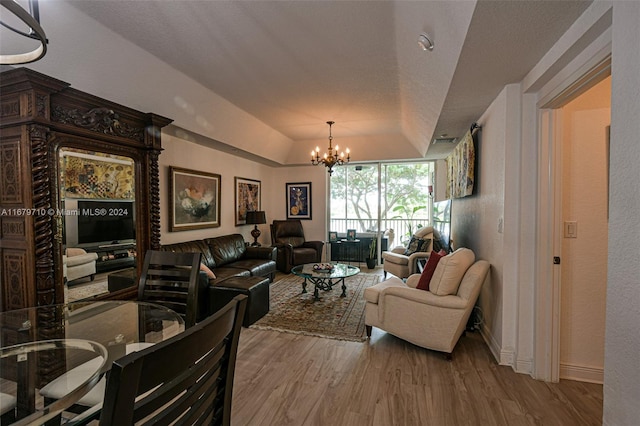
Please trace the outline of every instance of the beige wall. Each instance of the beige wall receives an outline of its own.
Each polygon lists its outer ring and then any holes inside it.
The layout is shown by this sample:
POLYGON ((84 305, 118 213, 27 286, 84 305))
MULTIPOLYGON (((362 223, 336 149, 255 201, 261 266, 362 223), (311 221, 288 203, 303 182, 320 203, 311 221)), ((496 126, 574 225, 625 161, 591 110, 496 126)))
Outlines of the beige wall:
POLYGON ((562 243, 560 329, 560 378, 574 379, 601 383, 603 379, 604 357, 605 309, 607 275, 608 230, 607 215, 607 151, 606 128, 610 123, 610 105, 611 79, 608 78, 562 108, 563 143, 562 158, 562 221, 577 221, 577 238, 563 238, 562 243))
POLYGON ((267 224, 258 226, 262 233, 258 241, 264 245, 271 245, 269 225, 274 219, 286 219, 285 186, 287 182, 312 182, 312 220, 302 220, 306 239, 325 240, 326 193, 326 168, 317 166, 283 167, 274 168, 219 151, 163 133, 163 150, 159 159, 160 170, 161 244, 167 244, 235 233, 241 233, 247 241, 253 241, 250 232, 254 227, 250 225, 235 226, 234 213, 235 200, 234 196, 235 176, 261 181, 261 207, 266 213, 267 224), (221 227, 175 232, 169 232, 169 219, 170 193, 169 170, 171 166, 219 174, 221 178, 221 227))
POLYGON ((640 101, 640 82, 637 75, 640 65, 640 50, 637 45, 640 38, 640 2, 614 2, 613 16, 611 142, 609 241, 605 350, 604 410, 603 425, 616 425, 637 424, 640 417, 640 371, 638 367, 638 355, 640 351, 640 334, 637 327, 640 322, 640 288, 639 284, 640 270, 640 223, 637 213, 640 209, 640 188, 638 184, 640 157, 640 101))
MULTIPOLYGON (((245 240, 252 241, 250 232, 253 227, 249 225, 235 226, 234 213, 234 176, 262 181, 261 207, 266 210, 270 197, 264 192, 270 188, 270 168, 250 161, 246 160, 187 141, 163 134, 163 151, 159 157, 160 173, 160 188, 161 244, 167 244, 234 233, 239 233, 244 236, 245 240), (169 221, 170 193, 169 166, 180 167, 200 171, 221 174, 221 180, 220 227, 176 232, 169 232, 169 221)), ((259 240, 263 244, 268 234, 264 225, 260 227, 263 233, 259 240)), ((271 219, 267 214, 267 220, 271 219)))
POLYGON ((465 198, 454 199, 452 203, 452 238, 456 247, 467 247, 474 251, 477 259, 483 259, 492 263, 489 277, 482 289, 478 303, 483 313, 484 321, 482 332, 496 358, 502 363, 511 363, 510 354, 504 353, 503 328, 504 287, 503 282, 503 234, 498 231, 498 220, 503 217, 504 181, 505 130, 507 126, 508 100, 508 90, 504 89, 483 115, 480 121, 483 127, 479 135, 476 150, 476 169, 477 177, 473 195, 465 198))

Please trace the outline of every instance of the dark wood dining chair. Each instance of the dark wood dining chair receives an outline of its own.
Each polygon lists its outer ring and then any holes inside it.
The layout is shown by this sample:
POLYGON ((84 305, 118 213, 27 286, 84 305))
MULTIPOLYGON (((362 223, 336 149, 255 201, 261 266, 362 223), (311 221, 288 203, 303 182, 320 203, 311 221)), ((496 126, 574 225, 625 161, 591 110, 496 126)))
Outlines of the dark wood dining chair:
POLYGON ((161 424, 216 425, 230 425, 230 420, 233 384, 238 341, 247 300, 246 295, 239 295, 213 315, 183 332, 163 342, 123 357, 114 362, 108 378, 104 402, 100 418, 100 425, 161 424))
POLYGON ((146 254, 138 286, 138 300, 162 305, 173 310, 181 315, 185 322, 185 327, 189 328, 199 321, 205 318, 208 314, 206 306, 207 302, 208 280, 204 277, 200 278, 200 271, 201 253, 184 253, 148 250, 146 254))

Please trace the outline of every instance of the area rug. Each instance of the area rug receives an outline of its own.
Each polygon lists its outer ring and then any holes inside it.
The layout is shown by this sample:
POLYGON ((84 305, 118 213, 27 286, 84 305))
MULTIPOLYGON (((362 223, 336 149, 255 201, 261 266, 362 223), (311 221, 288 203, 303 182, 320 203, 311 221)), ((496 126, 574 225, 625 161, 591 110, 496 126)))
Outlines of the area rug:
POLYGON ((94 282, 89 282, 85 284, 78 284, 74 286, 65 286, 65 293, 67 302, 71 302, 83 299, 100 294, 107 293, 108 291, 108 284, 106 280, 97 280, 94 282))
POLYGON ((294 275, 286 276, 270 285, 270 312, 250 327, 252 328, 316 336, 340 340, 355 341, 365 341, 364 311, 365 301, 363 295, 365 289, 379 282, 380 275, 362 273, 345 279, 347 297, 341 298, 341 284, 335 285, 331 291, 320 291, 321 300, 315 301, 313 297, 313 284, 307 283, 307 293, 302 293, 302 285, 303 279, 294 275))

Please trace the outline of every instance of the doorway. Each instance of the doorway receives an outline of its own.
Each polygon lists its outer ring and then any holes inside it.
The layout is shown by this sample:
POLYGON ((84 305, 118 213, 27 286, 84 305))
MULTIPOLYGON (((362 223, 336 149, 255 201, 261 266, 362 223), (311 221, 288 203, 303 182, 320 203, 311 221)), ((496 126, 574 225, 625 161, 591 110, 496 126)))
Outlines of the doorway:
POLYGON ((561 145, 560 204, 560 223, 554 227, 560 231, 561 256, 559 291, 559 379, 567 379, 598 383, 603 383, 604 355, 605 311, 607 281, 608 205, 608 131, 611 120, 611 77, 607 76, 587 89, 577 97, 561 106, 556 116, 558 123, 558 141, 561 145))

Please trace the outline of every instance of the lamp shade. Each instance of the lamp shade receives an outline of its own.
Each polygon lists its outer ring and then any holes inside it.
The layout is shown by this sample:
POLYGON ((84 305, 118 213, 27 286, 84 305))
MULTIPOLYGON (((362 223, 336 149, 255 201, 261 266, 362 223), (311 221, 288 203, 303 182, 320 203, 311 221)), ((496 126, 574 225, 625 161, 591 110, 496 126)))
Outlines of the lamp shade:
POLYGON ((248 211, 246 214, 246 224, 265 224, 266 222, 266 215, 264 211, 248 211))

